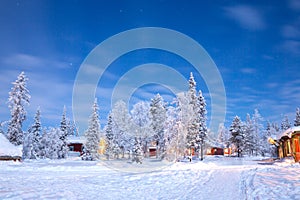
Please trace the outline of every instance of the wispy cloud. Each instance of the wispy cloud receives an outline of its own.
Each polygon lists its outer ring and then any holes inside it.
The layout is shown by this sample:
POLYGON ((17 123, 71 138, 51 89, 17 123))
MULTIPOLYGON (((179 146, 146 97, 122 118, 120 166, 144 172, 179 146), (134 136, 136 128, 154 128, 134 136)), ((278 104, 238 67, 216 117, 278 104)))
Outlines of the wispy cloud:
POLYGON ((264 29, 266 26, 262 13, 256 8, 248 5, 235 5, 237 6, 225 7, 224 9, 226 16, 234 20, 243 28, 254 31, 264 29))
POLYGON ((26 54, 18 53, 16 54, 15 54, 2 58, 2 64, 6 66, 10 66, 21 67, 28 70, 33 69, 42 68, 44 69, 48 67, 53 68, 63 69, 64 68, 69 68, 72 64, 73 63, 68 63, 66 62, 53 60, 32 55, 26 54))
POLYGON ((252 74, 256 73, 256 69, 252 68, 241 68, 240 71, 245 74, 252 74))
POLYGON ((280 48, 286 52, 294 55, 300 55, 300 42, 295 40, 285 40, 280 46, 280 48))
POLYGON ((58 61, 26 54, 14 54, 1 59, 1 66, 5 66, 0 69, 0 107, 1 111, 0 116, 0 120, 8 120, 10 115, 8 107, 6 103, 8 98, 8 93, 10 92, 12 85, 11 83, 16 80, 18 75, 23 71, 29 79, 27 84, 31 97, 30 104, 26 109, 28 113, 25 128, 31 123, 36 110, 40 106, 42 113, 43 121, 47 126, 52 122, 59 124, 64 104, 67 108, 68 115, 71 119, 72 113, 71 103, 72 97, 72 89, 73 82, 68 81, 64 76, 57 76, 57 72, 61 70, 69 67, 69 63, 58 61))
POLYGON ((289 7, 294 10, 300 10, 300 0, 289 0, 288 3, 289 7))
POLYGON ((298 25, 286 25, 284 26, 283 26, 282 30, 282 34, 285 38, 289 38, 293 39, 298 38, 300 37, 300 29, 298 25))

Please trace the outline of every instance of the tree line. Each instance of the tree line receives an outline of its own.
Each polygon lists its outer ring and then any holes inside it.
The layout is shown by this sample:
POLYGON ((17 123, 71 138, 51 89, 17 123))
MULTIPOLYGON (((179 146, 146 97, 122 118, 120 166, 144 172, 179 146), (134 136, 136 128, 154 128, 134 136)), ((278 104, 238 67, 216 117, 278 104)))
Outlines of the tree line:
POLYGON ((206 106, 205 99, 202 94, 201 90, 197 92, 196 87, 196 83, 191 72, 188 84, 188 91, 177 95, 177 98, 171 103, 167 103, 160 94, 156 94, 150 101, 141 101, 135 104, 129 112, 127 104, 123 101, 119 101, 115 103, 107 118, 107 123, 102 130, 100 126, 97 100, 95 100, 92 110, 87 131, 85 132, 86 142, 85 148, 89 155, 88 159, 93 159, 97 157, 100 137, 105 138, 106 143, 105 154, 107 159, 122 159, 126 158, 138 162, 142 162, 143 158, 149 156, 149 147, 155 147, 156 158, 174 160, 187 154, 186 149, 192 149, 197 152, 203 147, 207 132, 206 121, 206 106))
MULTIPOLYGON (((102 137, 105 141, 105 155, 107 159, 122 159, 126 158, 138 162, 142 162, 143 158, 149 156, 149 148, 154 146, 156 151, 156 157, 159 159, 175 160, 195 152, 203 159, 204 146, 210 143, 207 136, 209 131, 206 125, 207 119, 207 113, 205 99, 201 91, 196 89, 196 82, 191 72, 188 82, 187 91, 178 94, 172 103, 165 102, 163 98, 160 94, 156 94, 150 101, 141 101, 132 106, 132 108, 129 112, 128 105, 123 101, 118 101, 109 112, 106 125, 102 128, 100 124, 99 115, 99 107, 96 98, 93 105, 88 127, 83 135, 85 139, 84 145, 85 153, 84 158, 89 159, 98 159, 99 142, 102 137)), ((11 116, 10 120, 6 122, 7 126, 6 132, 0 126, 0 131, 7 137, 10 142, 16 145, 23 145, 23 159, 34 159, 47 158, 54 159, 67 157, 68 149, 68 136, 77 134, 75 125, 66 117, 66 108, 64 107, 60 126, 55 128, 43 128, 41 124, 40 114, 40 109, 38 108, 34 117, 34 121, 27 131, 23 131, 23 123, 26 119, 26 112, 25 107, 29 105, 30 101, 30 96, 26 85, 28 80, 23 71, 13 83, 13 87, 9 93, 8 104, 11 116)), ((286 115, 280 125, 268 121, 265 129, 263 123, 265 122, 256 108, 252 115, 246 114, 246 120, 242 121, 240 117, 236 116, 229 127, 225 127, 223 123, 219 125, 218 138, 214 139, 216 144, 221 147, 231 147, 238 152, 238 156, 242 155, 270 155, 275 154, 274 148, 266 142, 268 138, 291 127, 288 117, 286 115)), ((300 109, 297 108, 294 124, 296 126, 300 125, 300 109)))
MULTIPOLYGON (((277 156, 277 151, 275 146, 268 143, 268 138, 279 139, 275 137, 287 129, 292 127, 292 124, 289 120, 287 115, 284 116, 280 124, 273 122, 267 121, 266 127, 263 125, 264 121, 263 117, 259 113, 258 109, 255 109, 253 115, 247 114, 246 116, 246 120, 243 122, 239 116, 235 116, 229 128, 225 128, 224 124, 220 124, 218 132, 218 142, 225 147, 232 147, 238 152, 238 156, 241 156, 242 154, 251 156, 255 155, 255 156, 259 155, 263 156, 267 155, 272 156, 277 156)), ((296 108, 295 118, 293 125, 294 126, 300 126, 300 109, 296 108)))

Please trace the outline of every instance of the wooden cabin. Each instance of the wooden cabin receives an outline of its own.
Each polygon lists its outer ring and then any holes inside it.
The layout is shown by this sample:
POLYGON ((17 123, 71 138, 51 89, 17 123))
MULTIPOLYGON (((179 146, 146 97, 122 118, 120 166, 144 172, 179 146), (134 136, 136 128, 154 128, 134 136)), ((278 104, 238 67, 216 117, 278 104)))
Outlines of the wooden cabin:
POLYGON ((293 157, 294 158, 296 162, 300 162, 300 126, 296 126, 298 127, 293 127, 288 129, 282 133, 278 136, 277 137, 276 144, 278 148, 278 154, 279 158, 289 157, 293 157))
POLYGON ((207 155, 224 155, 224 149, 219 147, 212 147, 208 149, 207 150, 207 155))
POLYGON ((79 155, 82 155, 83 151, 83 139, 80 137, 76 137, 70 136, 69 138, 68 136, 68 141, 69 153, 74 152, 79 153, 79 155))
POLYGON ((7 139, 5 135, 0 132, 0 161, 10 161, 8 160, 20 161, 22 157, 22 146, 15 146, 14 144, 10 143, 8 139, 7 139))

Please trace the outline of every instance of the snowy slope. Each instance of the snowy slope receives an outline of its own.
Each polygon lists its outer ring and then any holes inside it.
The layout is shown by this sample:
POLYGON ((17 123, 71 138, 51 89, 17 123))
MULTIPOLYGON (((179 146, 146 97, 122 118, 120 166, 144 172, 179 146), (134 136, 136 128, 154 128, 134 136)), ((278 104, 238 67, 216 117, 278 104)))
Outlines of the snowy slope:
MULTIPOLYGON (((184 162, 176 163, 163 169, 146 173, 128 173, 112 170, 108 168, 100 161, 62 160, 49 160, 14 162, 0 162, 0 199, 116 199, 203 199, 207 200, 224 199, 297 199, 300 194, 300 164, 272 165, 258 165, 256 161, 236 158, 216 157, 208 157, 202 162, 184 162)), ((134 167, 140 164, 132 164, 134 167)))
POLYGON ((16 146, 10 143, 5 136, 1 133, 0 134, 0 156, 22 156, 22 147, 20 146, 16 146))

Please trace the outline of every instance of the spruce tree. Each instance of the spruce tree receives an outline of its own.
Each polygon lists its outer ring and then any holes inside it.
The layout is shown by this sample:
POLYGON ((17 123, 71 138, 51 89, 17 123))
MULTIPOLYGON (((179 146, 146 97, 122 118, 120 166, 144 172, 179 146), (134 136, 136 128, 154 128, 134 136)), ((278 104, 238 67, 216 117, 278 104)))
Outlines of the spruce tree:
POLYGON ((107 121, 107 124, 105 128, 105 135, 106 139, 105 137, 106 144, 105 153, 107 157, 108 161, 110 159, 113 153, 114 144, 113 142, 114 138, 113 127, 113 118, 111 113, 109 113, 107 121))
POLYGON ((60 125, 59 139, 61 140, 61 145, 59 151, 58 158, 66 158, 68 153, 67 139, 69 128, 67 122, 66 112, 66 108, 64 105, 62 119, 60 125))
POLYGON ((296 116, 294 122, 294 126, 300 126, 300 108, 297 108, 296 111, 296 116))
POLYGON ((86 151, 86 158, 89 159, 93 160, 97 158, 98 151, 99 147, 100 137, 100 124, 98 110, 99 110, 97 102, 97 99, 95 99, 92 109, 93 111, 90 117, 89 122, 88 128, 85 133, 85 142, 84 146, 86 151))
POLYGON ((196 139, 197 143, 200 144, 201 148, 201 160, 203 160, 203 151, 204 141, 207 134, 207 130, 206 121, 207 120, 206 116, 207 112, 206 107, 206 103, 201 91, 200 89, 197 100, 197 104, 198 110, 197 108, 198 113, 197 118, 196 117, 195 121, 198 121, 198 125, 199 129, 198 137, 196 139))
POLYGON ((199 136, 200 125, 199 116, 198 117, 199 111, 198 102, 196 90, 196 83, 193 76, 193 74, 191 71, 190 75, 189 82, 188 99, 189 109, 191 117, 190 121, 188 123, 188 129, 186 141, 187 141, 187 148, 190 149, 195 149, 197 146, 197 140, 199 136))
POLYGON ((231 138, 230 139, 232 143, 236 146, 238 154, 238 157, 242 156, 241 155, 241 148, 243 140, 242 127, 241 128, 242 123, 239 117, 237 115, 233 120, 229 130, 231 134, 231 138))
POLYGON ((30 96, 27 88, 27 84, 28 78, 26 77, 24 72, 22 72, 18 77, 16 81, 12 83, 13 85, 12 89, 9 93, 9 99, 8 99, 11 116, 11 119, 9 120, 7 133, 7 137, 10 142, 16 145, 19 145, 23 143, 23 132, 22 127, 23 123, 26 119, 26 116, 25 105, 29 105, 30 96))
POLYGON ((26 159, 37 159, 41 157, 42 157, 42 151, 41 140, 42 136, 41 129, 40 112, 39 108, 38 108, 34 118, 34 122, 31 126, 26 134, 26 139, 24 140, 23 147, 23 158, 26 159))

